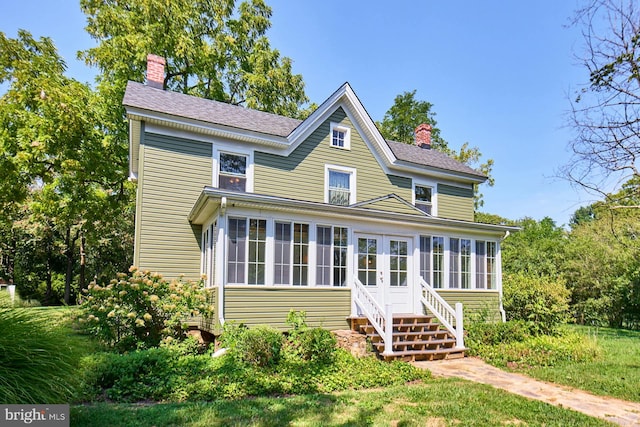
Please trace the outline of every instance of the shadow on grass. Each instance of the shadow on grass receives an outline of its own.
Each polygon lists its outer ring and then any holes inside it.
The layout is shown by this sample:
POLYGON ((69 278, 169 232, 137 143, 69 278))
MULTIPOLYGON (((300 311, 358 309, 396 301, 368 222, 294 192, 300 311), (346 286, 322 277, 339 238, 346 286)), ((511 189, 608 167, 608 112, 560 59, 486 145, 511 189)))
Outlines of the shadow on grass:
POLYGON ((360 408, 341 422, 335 419, 337 412, 344 415, 345 407, 350 404, 350 399, 343 396, 318 394, 283 398, 254 398, 235 401, 221 401, 194 403, 138 405, 115 405, 103 404, 73 407, 71 420, 74 426, 144 426, 155 425, 178 426, 216 426, 253 425, 266 427, 288 425, 303 418, 310 425, 324 425, 330 421, 334 425, 357 426, 370 425, 374 409, 364 410, 360 408))

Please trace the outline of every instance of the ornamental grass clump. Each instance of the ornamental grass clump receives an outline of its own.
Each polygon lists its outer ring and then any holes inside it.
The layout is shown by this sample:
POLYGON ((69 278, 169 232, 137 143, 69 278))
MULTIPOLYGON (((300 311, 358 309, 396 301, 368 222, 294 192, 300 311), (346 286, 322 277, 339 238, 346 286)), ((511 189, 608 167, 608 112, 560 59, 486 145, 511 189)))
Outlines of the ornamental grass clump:
POLYGON ((160 274, 141 271, 133 267, 128 274, 120 274, 106 286, 101 286, 96 283, 91 283, 83 296, 82 308, 84 314, 81 320, 91 334, 107 345, 120 351, 157 347, 164 340, 183 339, 186 335, 187 327, 186 322, 193 317, 207 317, 211 315, 212 306, 208 302, 207 293, 201 281, 197 282, 177 280, 167 281, 160 274))

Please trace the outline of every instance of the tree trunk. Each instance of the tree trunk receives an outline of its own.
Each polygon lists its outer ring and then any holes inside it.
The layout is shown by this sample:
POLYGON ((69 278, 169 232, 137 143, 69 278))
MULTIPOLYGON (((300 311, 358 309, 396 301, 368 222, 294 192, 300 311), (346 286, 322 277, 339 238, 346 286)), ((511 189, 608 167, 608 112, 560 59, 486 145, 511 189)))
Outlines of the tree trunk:
POLYGON ((67 230, 65 242, 66 247, 65 252, 67 263, 65 282, 64 302, 66 305, 70 305, 71 295, 71 285, 73 277, 73 270, 75 258, 75 244, 78 238, 79 234, 79 229, 73 237, 70 226, 67 230))
POLYGON ((80 239, 80 272, 79 281, 80 289, 82 290, 86 289, 86 280, 85 276, 86 260, 86 255, 85 251, 86 239, 83 232, 80 239))
POLYGON ((45 296, 44 305, 48 305, 51 303, 52 295, 52 260, 53 254, 51 241, 47 243, 46 264, 46 289, 45 296))

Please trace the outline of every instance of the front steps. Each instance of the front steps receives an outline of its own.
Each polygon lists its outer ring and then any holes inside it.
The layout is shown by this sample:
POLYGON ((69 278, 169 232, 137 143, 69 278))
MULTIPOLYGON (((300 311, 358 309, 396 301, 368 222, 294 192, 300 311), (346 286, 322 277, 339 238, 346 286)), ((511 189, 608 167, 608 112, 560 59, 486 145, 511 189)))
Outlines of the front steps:
POLYGON ((394 360, 415 361, 463 358, 465 349, 455 349, 456 339, 445 329, 435 321, 435 317, 426 315, 404 314, 394 314, 393 319, 393 355, 383 355, 384 343, 382 339, 366 317, 355 317, 350 319, 352 330, 365 334, 379 355, 386 360, 394 360))

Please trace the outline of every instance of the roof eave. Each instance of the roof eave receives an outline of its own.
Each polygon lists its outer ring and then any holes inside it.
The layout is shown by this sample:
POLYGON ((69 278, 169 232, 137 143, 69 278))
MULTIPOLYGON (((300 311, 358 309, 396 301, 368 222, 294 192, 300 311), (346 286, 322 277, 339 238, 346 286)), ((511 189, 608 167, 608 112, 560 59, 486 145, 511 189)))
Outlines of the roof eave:
POLYGON ((188 217, 189 222, 200 223, 205 220, 204 210, 211 212, 215 209, 207 209, 207 203, 211 200, 226 198, 227 206, 258 208, 265 208, 290 212, 308 213, 312 211, 323 217, 344 218, 367 218, 392 222, 409 222, 424 225, 429 225, 444 229, 464 229, 498 235, 502 235, 506 232, 517 231, 518 227, 479 223, 467 221, 393 212, 349 206, 339 206, 316 202, 283 198, 281 197, 229 191, 207 186, 203 190, 193 207, 188 217))

